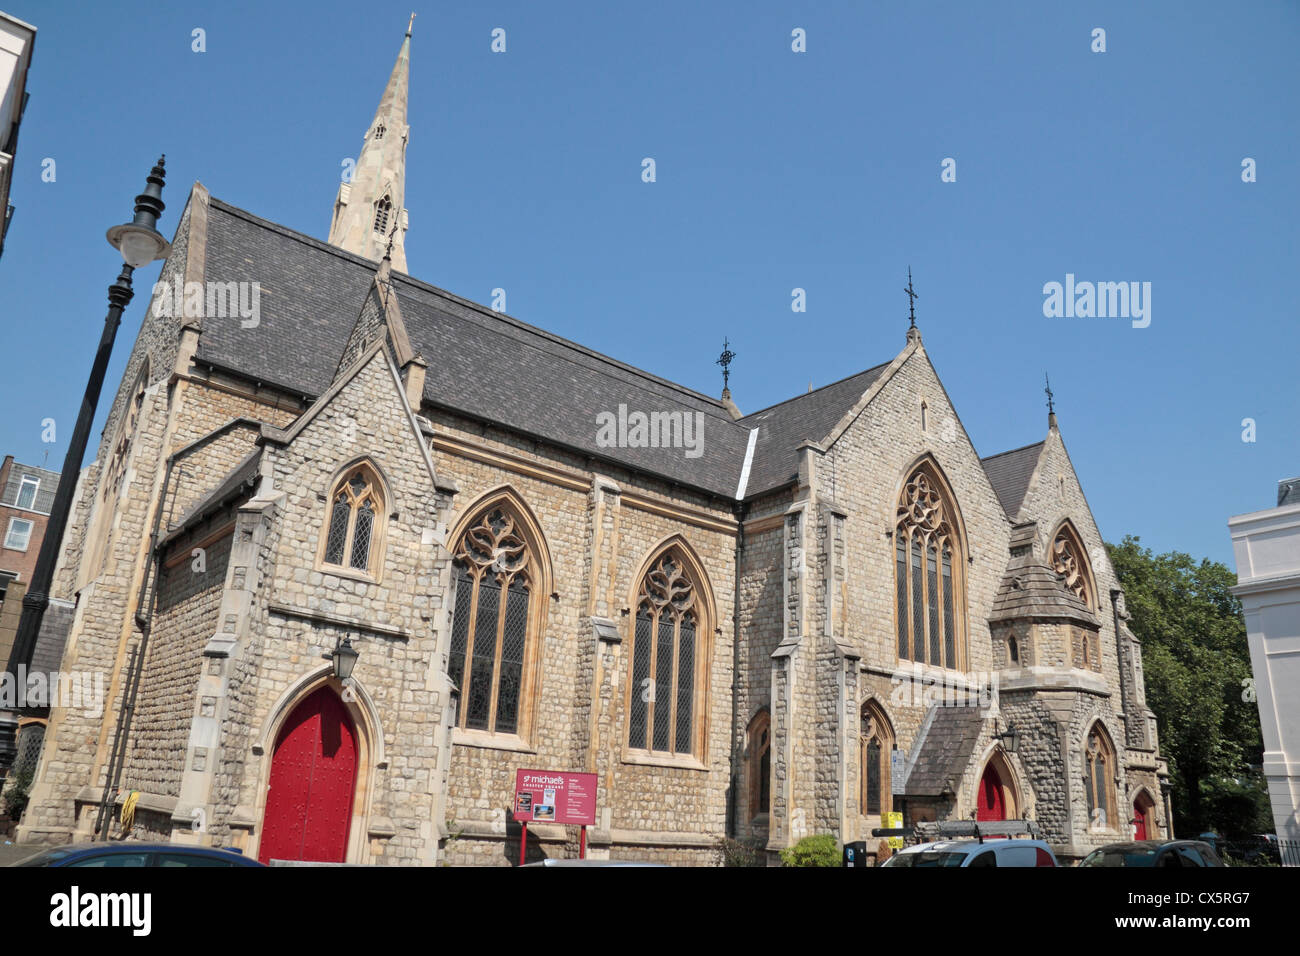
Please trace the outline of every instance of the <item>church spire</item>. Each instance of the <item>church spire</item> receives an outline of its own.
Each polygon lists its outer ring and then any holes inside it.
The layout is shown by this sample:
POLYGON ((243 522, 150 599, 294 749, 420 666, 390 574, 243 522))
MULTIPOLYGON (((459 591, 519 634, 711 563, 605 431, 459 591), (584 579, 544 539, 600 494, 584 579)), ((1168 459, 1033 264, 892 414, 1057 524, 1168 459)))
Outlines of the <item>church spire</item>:
POLYGON ((407 272, 404 248, 404 237, 409 223, 404 204, 405 153, 410 131, 406 121, 409 86, 410 37, 414 19, 413 15, 373 120, 363 139, 363 146, 350 179, 340 185, 328 239, 329 243, 370 259, 380 260, 391 245, 392 268, 407 272))

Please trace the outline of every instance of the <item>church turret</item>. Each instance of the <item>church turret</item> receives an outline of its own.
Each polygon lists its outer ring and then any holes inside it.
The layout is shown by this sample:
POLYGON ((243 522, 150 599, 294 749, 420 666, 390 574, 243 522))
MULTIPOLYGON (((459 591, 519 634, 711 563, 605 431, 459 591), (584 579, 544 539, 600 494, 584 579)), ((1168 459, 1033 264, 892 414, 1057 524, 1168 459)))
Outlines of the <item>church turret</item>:
POLYGON ((409 226, 404 203, 405 154, 409 133, 406 117, 409 86, 409 52, 414 13, 374 118, 364 137, 364 144, 350 181, 340 184, 327 242, 346 250, 377 261, 383 257, 391 239, 391 257, 393 268, 407 272, 403 238, 409 226))

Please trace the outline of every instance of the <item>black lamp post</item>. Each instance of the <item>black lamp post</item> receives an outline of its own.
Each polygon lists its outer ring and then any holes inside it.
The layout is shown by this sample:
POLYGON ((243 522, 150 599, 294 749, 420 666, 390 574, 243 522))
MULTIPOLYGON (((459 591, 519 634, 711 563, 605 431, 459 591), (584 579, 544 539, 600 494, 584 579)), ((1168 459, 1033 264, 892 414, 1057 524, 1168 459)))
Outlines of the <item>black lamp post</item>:
POLYGON ((68 451, 66 455, 46 529, 28 590, 22 600, 22 613, 7 669, 17 679, 19 667, 29 668, 44 614, 49 602, 48 592, 66 527, 72 501, 107 367, 123 311, 133 296, 131 277, 134 270, 166 256, 171 245, 155 228, 164 207, 161 195, 164 184, 164 157, 160 157, 148 176, 145 191, 136 197, 133 222, 112 227, 107 234, 108 242, 119 250, 125 263, 115 283, 108 288, 109 309, 68 451))

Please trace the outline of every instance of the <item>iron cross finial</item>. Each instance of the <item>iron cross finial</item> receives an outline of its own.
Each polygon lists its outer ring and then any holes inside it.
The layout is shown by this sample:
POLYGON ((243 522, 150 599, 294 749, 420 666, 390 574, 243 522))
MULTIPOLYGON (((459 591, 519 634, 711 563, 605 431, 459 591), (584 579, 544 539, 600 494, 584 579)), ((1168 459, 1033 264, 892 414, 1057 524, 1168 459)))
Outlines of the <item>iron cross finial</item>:
POLYGON ((909 318, 910 324, 909 328, 915 329, 915 324, 914 305, 915 299, 919 297, 914 291, 912 283, 912 277, 909 265, 908 272, 909 284, 904 290, 909 298, 909 318))
POLYGON ((722 367, 724 375, 724 391, 729 390, 729 367, 733 360, 737 357, 737 353, 733 352, 729 347, 729 339, 724 336, 724 349, 720 356, 715 363, 722 367))
POLYGON ((1046 372, 1045 374, 1045 391, 1048 401, 1049 414, 1054 414, 1054 408, 1053 393, 1050 387, 1050 380, 1046 372))

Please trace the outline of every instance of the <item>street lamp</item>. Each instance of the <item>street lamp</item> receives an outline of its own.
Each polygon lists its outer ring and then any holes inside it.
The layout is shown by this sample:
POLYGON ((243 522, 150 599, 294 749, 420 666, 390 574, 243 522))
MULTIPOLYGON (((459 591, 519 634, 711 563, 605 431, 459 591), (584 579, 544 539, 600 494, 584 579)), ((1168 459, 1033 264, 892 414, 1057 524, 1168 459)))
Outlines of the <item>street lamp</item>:
POLYGON ((347 681, 351 676, 352 672, 359 657, 359 652, 354 649, 349 638, 345 638, 342 642, 338 644, 332 654, 334 676, 341 682, 347 681))
POLYGON ((994 735, 1002 744, 1005 751, 1012 754, 1016 753, 1018 749, 1020 741, 1020 735, 1013 725, 1009 723, 1007 730, 994 735))
MULTIPOLYGON (((125 263, 116 281, 108 290, 109 310, 61 473, 44 536, 28 589, 22 600, 22 613, 8 664, 8 672, 15 675, 30 666, 44 613, 49 601, 48 592, 65 531, 72 499, 122 313, 133 297, 131 277, 134 270, 166 256, 171 246, 156 230, 157 221, 165 206, 160 196, 165 183, 164 157, 160 157, 147 178, 145 190, 136 197, 132 222, 110 228, 107 239, 121 254, 125 263)), ((4 754, 5 770, 12 754, 4 754)))

